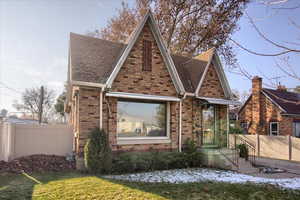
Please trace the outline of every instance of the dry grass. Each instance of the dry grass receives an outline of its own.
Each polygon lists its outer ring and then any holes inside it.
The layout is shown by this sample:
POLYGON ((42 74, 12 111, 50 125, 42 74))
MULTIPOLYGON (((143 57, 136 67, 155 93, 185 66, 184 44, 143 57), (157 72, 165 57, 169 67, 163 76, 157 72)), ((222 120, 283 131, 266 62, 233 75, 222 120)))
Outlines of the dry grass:
POLYGON ((41 199, 45 200, 52 199, 82 199, 86 200, 91 199, 118 199, 122 200, 159 199, 176 199, 180 200, 187 199, 221 200, 242 199, 278 199, 282 200, 287 199, 296 200, 300 199, 300 191, 282 190, 272 186, 267 185, 239 184, 218 183, 208 182, 183 184, 149 183, 135 183, 109 180, 96 176, 85 175, 73 172, 67 173, 50 173, 27 175, 10 175, 0 176, 0 199, 12 199, 16 200, 23 199, 41 199))

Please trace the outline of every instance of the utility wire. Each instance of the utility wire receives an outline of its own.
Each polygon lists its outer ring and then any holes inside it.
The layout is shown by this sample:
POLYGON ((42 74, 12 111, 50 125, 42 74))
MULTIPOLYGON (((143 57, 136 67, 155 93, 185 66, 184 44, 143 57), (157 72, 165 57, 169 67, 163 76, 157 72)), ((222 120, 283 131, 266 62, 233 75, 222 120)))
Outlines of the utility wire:
POLYGON ((23 93, 15 89, 8 86, 7 85, 0 81, 0 84, 5 88, 20 94, 21 94, 23 93))

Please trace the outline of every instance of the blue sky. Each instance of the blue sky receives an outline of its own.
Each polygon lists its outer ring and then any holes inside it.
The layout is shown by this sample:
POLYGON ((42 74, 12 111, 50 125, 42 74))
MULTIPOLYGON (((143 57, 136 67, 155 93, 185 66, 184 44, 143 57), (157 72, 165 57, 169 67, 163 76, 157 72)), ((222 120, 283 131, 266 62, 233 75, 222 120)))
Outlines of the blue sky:
MULTIPOLYGON (((38 87, 42 85, 46 85, 54 89, 58 95, 62 91, 64 82, 66 81, 67 69, 68 41, 70 32, 84 34, 88 31, 98 29, 106 25, 107 20, 116 14, 118 9, 121 5, 121 0, 115 0, 108 1, 100 0, 66 0, 62 1, 58 0, 0 0, 0 82, 11 88, 9 89, 0 84, 0 109, 5 108, 10 111, 14 110, 12 106, 13 100, 20 98, 20 94, 25 88, 38 87)), ((246 10, 250 16, 254 17, 258 26, 271 38, 278 41, 295 41, 300 39, 300 30, 292 27, 288 21, 288 17, 296 21, 300 21, 300 14, 299 10, 285 10, 278 12, 271 9, 267 9, 259 3, 251 3, 246 10)), ((274 68, 276 58, 272 57, 261 57, 252 55, 236 48, 237 57, 241 66, 245 67, 253 74, 257 74, 261 71, 268 76, 282 76, 282 74, 278 69, 274 68)), ((271 46, 262 40, 253 29, 249 23, 247 18, 243 17, 239 22, 240 26, 240 30, 235 33, 233 38, 249 48, 264 52, 277 52, 275 48, 271 46)), ((251 86, 250 81, 242 77, 233 74, 227 73, 231 88, 241 91, 247 91, 251 86)), ((288 77, 281 77, 280 82, 290 88, 300 84, 300 83, 288 77)), ((290 55, 292 62, 295 65, 300 62, 299 55, 290 55)), ((287 5, 294 5, 297 1, 292 1, 287 5)), ((299 67, 294 69, 300 74, 299 67)), ((128 1, 131 6, 133 1, 128 1)))

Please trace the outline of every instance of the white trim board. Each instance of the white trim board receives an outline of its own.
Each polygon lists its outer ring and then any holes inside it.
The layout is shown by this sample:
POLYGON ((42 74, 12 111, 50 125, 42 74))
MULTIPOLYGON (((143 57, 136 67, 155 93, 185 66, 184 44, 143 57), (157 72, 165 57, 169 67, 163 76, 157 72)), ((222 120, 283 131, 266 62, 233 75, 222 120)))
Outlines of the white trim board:
POLYGON ((213 52, 212 53, 205 68, 204 72, 197 87, 195 91, 195 95, 198 96, 198 94, 202 85, 203 82, 205 78, 210 65, 215 51, 215 49, 212 49, 213 52))
POLYGON ((240 105, 242 104, 238 101, 231 100, 225 99, 212 98, 206 97, 197 97, 198 99, 202 99, 207 101, 212 104, 230 105, 240 105))
POLYGON ((164 43, 161 34, 154 18, 150 10, 148 10, 145 16, 132 35, 128 44, 124 51, 113 70, 106 82, 107 88, 111 88, 113 82, 120 70, 126 59, 131 51, 139 36, 143 28, 148 20, 149 20, 149 22, 150 28, 152 32, 157 43, 163 58, 176 89, 177 93, 182 94, 184 94, 185 90, 183 85, 180 79, 177 71, 174 64, 169 52, 164 43))
POLYGON ((77 81, 71 81, 71 85, 84 86, 92 87, 103 88, 106 86, 103 84, 91 82, 77 81))
POLYGON ((164 101, 174 101, 179 102, 180 100, 180 98, 168 96, 165 96, 149 95, 137 93, 133 93, 117 92, 109 92, 105 94, 106 96, 122 98, 137 99, 151 100, 164 101))
POLYGON ((285 109, 284 109, 271 98, 267 93, 262 90, 261 89, 262 95, 263 93, 266 97, 268 99, 281 110, 286 113, 287 113, 285 109))

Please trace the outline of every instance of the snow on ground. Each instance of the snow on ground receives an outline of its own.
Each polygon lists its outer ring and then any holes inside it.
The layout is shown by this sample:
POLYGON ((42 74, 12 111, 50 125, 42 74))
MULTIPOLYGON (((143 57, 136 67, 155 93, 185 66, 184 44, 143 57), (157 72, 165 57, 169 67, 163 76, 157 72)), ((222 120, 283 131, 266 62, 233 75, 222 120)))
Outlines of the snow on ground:
POLYGON ((143 182, 157 182, 180 183, 198 182, 205 181, 227 182, 230 183, 247 183, 266 184, 270 184, 279 186, 283 188, 294 189, 300 189, 300 178, 292 178, 276 179, 257 177, 252 176, 238 173, 230 171, 226 171, 210 169, 175 169, 177 170, 172 170, 158 171, 142 173, 131 174, 121 175, 113 175, 105 176, 105 178, 115 179, 120 180, 134 181, 143 182))

